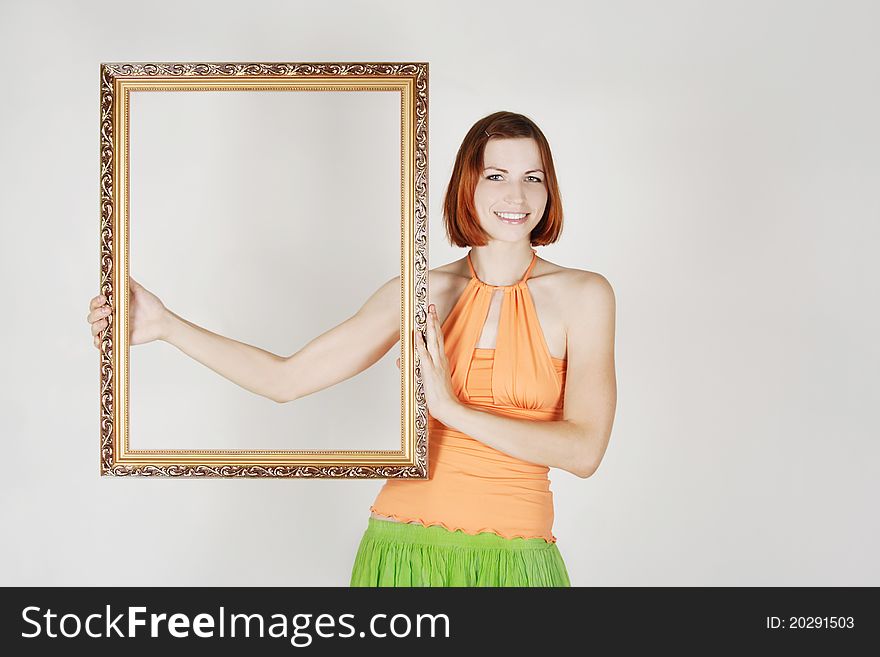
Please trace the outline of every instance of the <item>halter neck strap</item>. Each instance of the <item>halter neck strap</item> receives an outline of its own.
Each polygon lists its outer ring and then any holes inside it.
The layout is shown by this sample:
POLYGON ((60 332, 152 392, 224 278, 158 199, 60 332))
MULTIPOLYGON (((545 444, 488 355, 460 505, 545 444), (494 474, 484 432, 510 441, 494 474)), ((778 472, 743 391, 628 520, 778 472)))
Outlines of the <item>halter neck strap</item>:
POLYGON ((472 279, 473 279, 480 284, 487 287, 503 289, 508 288, 512 288, 524 284, 530 275, 533 269, 537 259, 537 253, 535 249, 531 249, 533 254, 531 261, 520 280, 516 283, 511 285, 493 285, 486 283, 479 279, 474 268, 470 255, 472 251, 468 251, 467 257, 467 261, 472 279))

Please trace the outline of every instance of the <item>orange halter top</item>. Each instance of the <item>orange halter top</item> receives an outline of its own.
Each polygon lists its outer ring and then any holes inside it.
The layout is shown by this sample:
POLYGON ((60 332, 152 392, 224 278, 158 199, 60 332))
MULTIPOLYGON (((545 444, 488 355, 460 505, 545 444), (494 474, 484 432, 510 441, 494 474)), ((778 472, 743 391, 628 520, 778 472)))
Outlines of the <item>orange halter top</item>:
MULTIPOLYGON (((562 420, 566 361, 550 355, 526 281, 536 263, 537 253, 533 248, 533 257, 523 277, 515 285, 491 286, 478 279, 468 252, 467 260, 472 277, 441 327, 453 389, 462 403, 500 415, 537 421, 562 420), (495 292, 503 293, 495 348, 476 348, 495 292)), ((404 522, 416 521, 424 525, 440 525, 452 531, 459 529, 466 533, 492 532, 504 537, 543 538, 549 542, 557 542, 552 533, 554 511, 547 466, 526 462, 497 450, 461 432, 447 427, 429 415, 429 480, 388 479, 370 508, 373 512, 404 522)))

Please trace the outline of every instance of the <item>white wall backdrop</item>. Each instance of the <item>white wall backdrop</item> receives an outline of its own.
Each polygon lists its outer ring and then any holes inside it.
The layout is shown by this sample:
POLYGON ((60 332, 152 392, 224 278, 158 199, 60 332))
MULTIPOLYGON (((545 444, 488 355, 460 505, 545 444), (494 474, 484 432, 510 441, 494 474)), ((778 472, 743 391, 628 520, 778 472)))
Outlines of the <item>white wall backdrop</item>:
POLYGON ((344 585, 380 481, 147 480, 99 478, 99 362, 85 318, 99 281, 98 86, 101 61, 428 61, 430 65, 430 267, 464 255, 446 243, 439 209, 456 150, 472 122, 500 108, 525 113, 542 126, 553 148, 562 187, 566 223, 560 243, 538 250, 543 258, 606 275, 617 293, 618 409, 611 443, 598 473, 586 480, 552 469, 557 537, 574 585, 879 585, 878 524, 880 273, 875 257, 880 234, 880 44, 876 37, 880 8, 875 2, 751 1, 424 3, 264 2, 245 12, 238 4, 179 1, 158 12, 135 2, 7 2, 0 4, 0 53, 7 65, 0 108, 0 282, 3 302, 0 418, 5 466, 0 486, 0 585, 344 585))

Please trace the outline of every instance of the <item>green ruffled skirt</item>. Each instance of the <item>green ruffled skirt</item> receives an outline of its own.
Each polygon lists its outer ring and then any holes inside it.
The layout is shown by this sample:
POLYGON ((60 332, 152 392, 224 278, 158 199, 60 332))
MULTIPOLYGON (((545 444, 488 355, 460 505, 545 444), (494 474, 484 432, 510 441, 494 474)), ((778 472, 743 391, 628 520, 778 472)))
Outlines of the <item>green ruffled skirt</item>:
POLYGON ((562 557, 556 545, 541 538, 505 538, 490 532, 483 532, 476 535, 467 534, 460 530, 452 531, 438 525, 426 526, 419 524, 401 523, 369 518, 367 528, 360 543, 352 569, 350 587, 472 587, 477 586, 500 587, 571 587, 569 577, 562 557))

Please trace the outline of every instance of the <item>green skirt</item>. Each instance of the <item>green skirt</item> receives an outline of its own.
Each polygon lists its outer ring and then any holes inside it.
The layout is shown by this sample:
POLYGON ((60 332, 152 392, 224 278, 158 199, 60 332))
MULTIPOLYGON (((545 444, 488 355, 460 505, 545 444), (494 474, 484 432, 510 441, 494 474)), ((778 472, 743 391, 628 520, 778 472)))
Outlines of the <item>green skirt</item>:
POLYGON ((483 532, 476 535, 467 534, 460 530, 451 531, 441 526, 391 522, 370 517, 354 561, 350 587, 571 587, 569 577, 562 557, 556 545, 541 538, 505 538, 490 532, 483 532))

